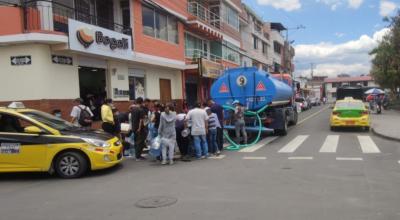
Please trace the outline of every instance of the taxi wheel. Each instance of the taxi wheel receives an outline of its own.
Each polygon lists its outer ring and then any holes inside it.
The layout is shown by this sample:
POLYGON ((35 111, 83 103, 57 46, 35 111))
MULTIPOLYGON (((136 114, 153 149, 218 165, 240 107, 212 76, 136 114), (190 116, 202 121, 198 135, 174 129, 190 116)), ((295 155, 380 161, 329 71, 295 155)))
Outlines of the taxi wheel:
POLYGON ((81 176, 86 172, 88 167, 88 163, 87 161, 82 154, 76 152, 68 151, 70 152, 65 152, 60 155, 56 160, 55 167, 55 169, 58 175, 63 178, 77 178, 81 176))

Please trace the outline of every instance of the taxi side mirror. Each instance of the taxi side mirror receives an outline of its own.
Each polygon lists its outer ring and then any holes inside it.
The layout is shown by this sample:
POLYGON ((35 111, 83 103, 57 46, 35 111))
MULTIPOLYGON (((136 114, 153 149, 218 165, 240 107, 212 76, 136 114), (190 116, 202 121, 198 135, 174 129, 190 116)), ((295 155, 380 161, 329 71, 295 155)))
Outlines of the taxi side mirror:
POLYGON ((33 126, 27 126, 29 127, 25 127, 24 130, 25 133, 34 134, 41 134, 42 132, 42 131, 39 127, 33 126))

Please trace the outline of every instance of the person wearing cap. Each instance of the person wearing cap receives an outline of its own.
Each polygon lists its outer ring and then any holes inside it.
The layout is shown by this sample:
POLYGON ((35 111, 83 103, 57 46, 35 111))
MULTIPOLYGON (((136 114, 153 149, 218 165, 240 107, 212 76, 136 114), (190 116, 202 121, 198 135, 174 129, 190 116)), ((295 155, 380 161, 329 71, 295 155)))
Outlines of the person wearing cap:
POLYGON ((242 134, 243 139, 242 140, 244 144, 247 144, 247 134, 245 128, 245 124, 244 115, 245 109, 241 103, 237 100, 236 100, 231 104, 235 106, 235 109, 233 117, 234 117, 234 121, 236 138, 236 143, 240 144, 241 143, 241 139, 240 137, 242 134))
POLYGON ((102 128, 104 131, 113 135, 115 134, 115 126, 114 117, 112 109, 113 105, 112 104, 112 99, 106 99, 104 103, 101 107, 101 118, 103 123, 102 124, 102 128))
POLYGON ((217 114, 213 113, 212 114, 211 108, 207 107, 205 109, 209 118, 208 121, 208 130, 209 140, 208 145, 210 149, 208 150, 211 152, 215 155, 218 156, 220 153, 220 151, 218 147, 217 138, 217 128, 220 128, 221 126, 219 122, 217 114))
MULTIPOLYGON (((81 114, 81 111, 87 111, 92 118, 93 116, 93 114, 89 107, 87 107, 84 103, 83 99, 79 98, 76 98, 73 103, 74 105, 70 114, 71 118, 71 123, 72 123, 76 126, 80 127, 82 126, 84 126, 79 123, 79 118, 81 114)), ((91 127, 91 123, 90 125, 86 126, 87 127, 91 127)))

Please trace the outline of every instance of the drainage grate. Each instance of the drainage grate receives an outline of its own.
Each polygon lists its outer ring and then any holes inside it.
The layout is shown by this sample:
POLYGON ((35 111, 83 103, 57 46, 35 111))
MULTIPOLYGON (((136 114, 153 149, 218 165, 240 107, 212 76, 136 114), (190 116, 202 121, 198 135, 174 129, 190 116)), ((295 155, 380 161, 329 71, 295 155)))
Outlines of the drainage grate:
POLYGON ((151 197, 139 200, 135 205, 136 206, 140 208, 156 208, 169 206, 175 204, 178 200, 177 198, 164 196, 154 196, 156 197, 151 197))

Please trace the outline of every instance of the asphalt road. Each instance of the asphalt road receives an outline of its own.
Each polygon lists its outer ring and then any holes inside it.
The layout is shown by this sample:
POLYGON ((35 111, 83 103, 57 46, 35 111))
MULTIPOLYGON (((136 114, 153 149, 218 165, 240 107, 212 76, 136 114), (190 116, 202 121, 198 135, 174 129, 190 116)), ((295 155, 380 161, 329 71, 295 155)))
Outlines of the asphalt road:
POLYGON ((400 220, 400 147, 398 143, 385 140, 363 131, 351 130, 330 132, 328 124, 330 108, 318 107, 301 114, 300 124, 290 130, 287 136, 279 138, 270 137, 263 141, 269 143, 245 152, 225 152, 221 158, 187 162, 177 162, 172 166, 164 166, 151 162, 124 161, 122 165, 105 171, 95 172, 84 178, 73 180, 64 180, 45 174, 14 174, 0 175, 0 220, 84 220, 88 219, 149 220, 161 219, 165 220, 188 219, 194 220, 215 219, 225 219, 322 220, 376 220, 400 220), (167 207, 148 209, 135 207, 137 201, 153 196, 168 196, 178 199, 177 203, 167 207))

